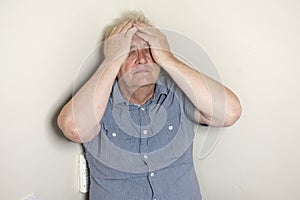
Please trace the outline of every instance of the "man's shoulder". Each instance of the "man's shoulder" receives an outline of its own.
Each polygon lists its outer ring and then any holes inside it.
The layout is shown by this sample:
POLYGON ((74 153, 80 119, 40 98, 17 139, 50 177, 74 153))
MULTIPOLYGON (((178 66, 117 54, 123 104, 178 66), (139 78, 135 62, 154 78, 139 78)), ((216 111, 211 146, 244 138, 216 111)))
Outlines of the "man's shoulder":
POLYGON ((159 76, 158 79, 157 84, 158 84, 167 88, 170 90, 170 89, 174 89, 174 88, 176 85, 172 78, 171 79, 170 74, 169 76, 166 72, 162 71, 159 76))

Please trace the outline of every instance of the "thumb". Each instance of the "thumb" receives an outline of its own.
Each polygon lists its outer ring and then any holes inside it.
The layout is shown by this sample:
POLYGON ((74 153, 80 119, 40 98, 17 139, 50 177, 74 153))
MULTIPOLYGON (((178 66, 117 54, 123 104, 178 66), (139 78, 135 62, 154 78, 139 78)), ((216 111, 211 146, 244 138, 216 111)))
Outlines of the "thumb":
POLYGON ((135 27, 133 27, 129 29, 125 34, 126 39, 131 39, 133 35, 137 32, 138 29, 135 27))

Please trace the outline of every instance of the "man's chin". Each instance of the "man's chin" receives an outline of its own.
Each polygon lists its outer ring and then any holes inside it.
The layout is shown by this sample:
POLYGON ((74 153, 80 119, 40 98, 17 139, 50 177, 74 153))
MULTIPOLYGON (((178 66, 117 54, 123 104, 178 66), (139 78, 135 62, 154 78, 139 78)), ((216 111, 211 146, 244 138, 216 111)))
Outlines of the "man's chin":
POLYGON ((158 79, 152 76, 149 76, 149 75, 147 72, 148 76, 145 76, 146 72, 141 72, 139 73, 134 74, 134 76, 127 80, 123 77, 125 79, 120 79, 118 82, 124 86, 122 87, 128 87, 128 89, 131 88, 131 89, 143 87, 150 86, 156 83, 157 80, 158 79))
POLYGON ((149 80, 141 79, 131 85, 135 88, 138 88, 150 86, 154 85, 156 82, 156 80, 149 80))

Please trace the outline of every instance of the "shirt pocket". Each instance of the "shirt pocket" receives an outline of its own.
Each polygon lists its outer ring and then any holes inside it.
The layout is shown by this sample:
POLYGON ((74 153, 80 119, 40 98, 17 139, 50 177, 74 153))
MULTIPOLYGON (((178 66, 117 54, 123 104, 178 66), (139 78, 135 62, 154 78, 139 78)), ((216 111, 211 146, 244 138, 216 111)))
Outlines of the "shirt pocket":
POLYGON ((164 125, 161 130, 152 137, 148 138, 148 142, 149 146, 148 146, 150 151, 155 151, 161 148, 162 148, 170 143, 178 133, 180 125, 181 116, 182 115, 178 114, 167 118, 167 119, 164 125))
POLYGON ((179 130, 180 132, 181 118, 181 114, 177 114, 177 115, 171 117, 167 119, 166 123, 162 131, 168 136, 169 141, 173 140, 176 135, 176 133, 177 135, 179 130))
POLYGON ((116 124, 112 123, 104 123, 103 125, 103 129, 102 133, 104 133, 108 139, 109 139, 112 144, 113 145, 117 146, 117 147, 127 151, 136 153, 139 152, 139 145, 140 139, 136 137, 129 135, 131 134, 126 133, 117 126, 116 124))

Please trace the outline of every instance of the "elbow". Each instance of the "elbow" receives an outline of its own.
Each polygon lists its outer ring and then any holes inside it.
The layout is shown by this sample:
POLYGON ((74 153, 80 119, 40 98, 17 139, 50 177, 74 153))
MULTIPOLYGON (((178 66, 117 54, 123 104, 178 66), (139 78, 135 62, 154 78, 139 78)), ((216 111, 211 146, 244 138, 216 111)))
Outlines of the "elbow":
POLYGON ((226 114, 224 126, 227 127, 231 126, 236 123, 241 116, 242 112, 242 107, 239 101, 240 100, 236 100, 238 101, 233 104, 234 105, 228 106, 230 108, 226 109, 226 114))
POLYGON ((64 113, 64 110, 62 110, 57 119, 57 123, 59 128, 60 128, 63 133, 65 137, 72 141, 76 143, 82 143, 81 137, 80 136, 75 125, 74 121, 64 113))

